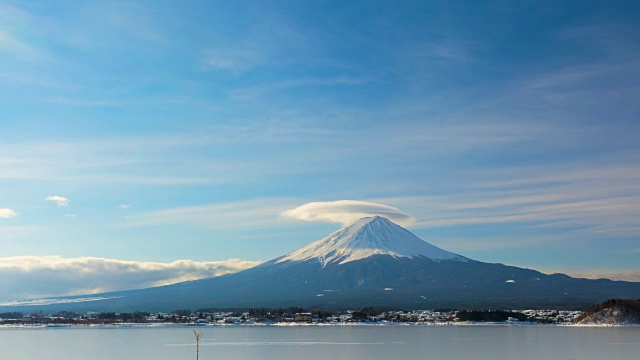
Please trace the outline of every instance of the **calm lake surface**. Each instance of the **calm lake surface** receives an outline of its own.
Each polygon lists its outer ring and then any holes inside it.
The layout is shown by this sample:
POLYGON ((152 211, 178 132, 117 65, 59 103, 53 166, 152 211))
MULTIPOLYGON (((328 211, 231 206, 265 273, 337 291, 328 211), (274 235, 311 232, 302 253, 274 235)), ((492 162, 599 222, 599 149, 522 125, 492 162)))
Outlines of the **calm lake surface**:
POLYGON ((158 360, 195 359, 195 341, 192 330, 203 331, 204 335, 200 342, 200 359, 411 359, 608 359, 638 359, 640 355, 640 328, 602 328, 539 326, 296 326, 292 327, 222 326, 201 327, 134 327, 130 328, 96 327, 61 328, 0 328, 0 358, 12 360, 28 359, 103 360, 149 359, 158 360))

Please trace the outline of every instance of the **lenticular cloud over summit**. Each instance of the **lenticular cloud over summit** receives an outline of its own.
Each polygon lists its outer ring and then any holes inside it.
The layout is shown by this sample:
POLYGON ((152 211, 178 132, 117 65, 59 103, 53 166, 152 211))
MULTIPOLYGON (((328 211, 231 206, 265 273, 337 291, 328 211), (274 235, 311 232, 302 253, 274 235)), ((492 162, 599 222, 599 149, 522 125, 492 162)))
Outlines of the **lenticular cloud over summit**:
POLYGON ((386 218, 400 225, 405 226, 411 225, 415 220, 414 218, 394 207, 382 204, 370 202, 351 200, 340 200, 329 202, 311 202, 283 212, 282 215, 286 217, 307 221, 316 221, 336 223, 347 225, 359 219, 378 215, 386 218))

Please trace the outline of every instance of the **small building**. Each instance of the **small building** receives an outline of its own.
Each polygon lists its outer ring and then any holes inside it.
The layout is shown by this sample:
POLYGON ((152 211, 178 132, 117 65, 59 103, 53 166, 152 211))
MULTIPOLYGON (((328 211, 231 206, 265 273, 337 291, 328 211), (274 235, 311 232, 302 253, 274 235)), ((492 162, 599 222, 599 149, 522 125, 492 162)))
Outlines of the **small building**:
POLYGON ((310 313, 296 313, 294 316, 294 321, 297 322, 308 322, 308 323, 312 322, 312 314, 310 313))

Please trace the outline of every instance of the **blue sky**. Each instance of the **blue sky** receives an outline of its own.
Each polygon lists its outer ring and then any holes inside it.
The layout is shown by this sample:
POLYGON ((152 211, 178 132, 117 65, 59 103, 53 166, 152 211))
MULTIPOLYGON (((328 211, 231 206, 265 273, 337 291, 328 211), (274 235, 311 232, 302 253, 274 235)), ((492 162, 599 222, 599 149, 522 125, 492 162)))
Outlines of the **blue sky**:
POLYGON ((428 242, 478 260, 588 276, 603 276, 640 281, 640 123, 640 85, 639 6, 633 1, 540 3, 515 1, 465 2, 338 2, 232 1, 46 2, 0 1, 0 267, 0 272, 13 276, 0 298, 85 292, 144 286, 232 271, 282 255, 330 233, 358 214, 385 213, 428 242), (20 279, 58 285, 56 290, 37 292, 12 287, 20 279), (140 272, 139 283, 125 282, 122 271, 140 272), (77 275, 82 266, 88 277, 77 275))

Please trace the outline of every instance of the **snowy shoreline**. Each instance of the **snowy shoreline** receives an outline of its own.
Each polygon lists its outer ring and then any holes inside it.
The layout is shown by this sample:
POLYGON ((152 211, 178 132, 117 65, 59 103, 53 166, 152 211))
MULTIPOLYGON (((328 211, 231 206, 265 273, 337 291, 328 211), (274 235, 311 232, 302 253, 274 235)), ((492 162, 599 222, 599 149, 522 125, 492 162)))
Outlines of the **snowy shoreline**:
POLYGON ((178 328, 182 327, 187 328, 230 327, 342 327, 346 326, 365 327, 396 327, 400 326, 409 327, 431 327, 444 326, 465 327, 469 326, 478 327, 498 327, 521 326, 552 327, 609 328, 640 328, 640 324, 544 324, 529 322, 454 322, 434 323, 386 322, 369 322, 347 323, 293 323, 281 322, 279 323, 256 323, 234 324, 221 324, 217 323, 205 324, 159 323, 85 324, 64 324, 20 325, 10 324, 0 325, 0 329, 71 329, 75 328, 106 329, 146 328, 157 327, 178 328))

